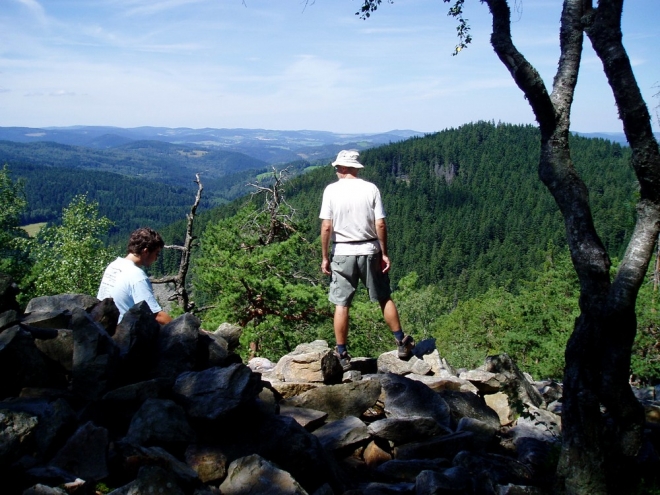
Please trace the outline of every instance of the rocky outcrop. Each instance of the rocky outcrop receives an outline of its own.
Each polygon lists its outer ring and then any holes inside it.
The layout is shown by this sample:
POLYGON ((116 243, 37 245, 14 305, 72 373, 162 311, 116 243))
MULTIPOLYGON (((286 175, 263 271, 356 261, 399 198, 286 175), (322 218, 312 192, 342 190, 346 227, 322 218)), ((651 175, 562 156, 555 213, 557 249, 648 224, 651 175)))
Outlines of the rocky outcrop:
POLYGON ((533 383, 507 355, 489 357, 482 368, 458 373, 435 350, 432 342, 420 342, 419 351, 410 361, 400 361, 392 351, 375 358, 353 358, 351 371, 344 373, 326 341, 304 343, 275 363, 259 357, 244 365, 236 354, 241 328, 224 324, 215 333, 201 329, 199 319, 187 313, 161 328, 145 304, 134 306, 118 326, 115 304, 76 294, 31 300, 26 315, 8 307, 0 316, 0 368, 0 477, 3 494, 69 493, 93 494, 99 482, 112 489, 111 494, 161 493, 189 495, 258 493, 331 494, 549 493, 551 469, 561 432, 560 410, 561 386, 554 382, 533 383))

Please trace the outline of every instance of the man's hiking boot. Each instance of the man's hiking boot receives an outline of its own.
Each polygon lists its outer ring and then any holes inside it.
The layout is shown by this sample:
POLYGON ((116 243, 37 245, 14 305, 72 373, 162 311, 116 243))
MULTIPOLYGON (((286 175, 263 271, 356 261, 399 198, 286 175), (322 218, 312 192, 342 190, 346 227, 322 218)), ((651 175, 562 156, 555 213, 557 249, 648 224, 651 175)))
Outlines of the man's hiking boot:
POLYGON ((397 340, 397 354, 399 359, 407 361, 413 356, 412 350, 415 346, 413 338, 409 335, 408 335, 403 338, 402 342, 397 340))
POLYGON ((344 352, 340 354, 337 349, 335 347, 334 354, 337 358, 344 372, 350 370, 351 366, 350 361, 351 361, 351 357, 346 350, 344 352))

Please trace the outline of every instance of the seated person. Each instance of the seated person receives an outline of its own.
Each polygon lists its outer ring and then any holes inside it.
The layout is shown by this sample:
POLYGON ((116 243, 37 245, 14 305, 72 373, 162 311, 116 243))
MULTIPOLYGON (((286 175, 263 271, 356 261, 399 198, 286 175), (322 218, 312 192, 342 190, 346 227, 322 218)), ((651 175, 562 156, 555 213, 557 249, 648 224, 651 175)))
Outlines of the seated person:
POLYGON ((155 231, 149 228, 139 228, 132 233, 128 242, 127 255, 123 258, 118 258, 108 265, 104 273, 97 296, 98 299, 113 298, 115 304, 119 310, 119 323, 127 311, 136 304, 143 301, 147 302, 158 323, 162 325, 170 322, 172 319, 160 306, 154 295, 151 283, 147 275, 141 267, 149 267, 157 258, 164 245, 162 237, 155 231))

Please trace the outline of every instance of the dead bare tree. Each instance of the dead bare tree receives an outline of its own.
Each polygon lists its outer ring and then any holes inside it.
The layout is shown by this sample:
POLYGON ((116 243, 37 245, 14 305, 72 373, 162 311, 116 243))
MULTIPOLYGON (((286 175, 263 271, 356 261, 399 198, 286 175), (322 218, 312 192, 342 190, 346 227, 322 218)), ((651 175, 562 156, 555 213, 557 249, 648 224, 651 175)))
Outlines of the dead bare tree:
POLYGON ((169 283, 173 283, 175 287, 174 293, 169 300, 176 300, 180 307, 186 312, 192 311, 195 306, 194 302, 190 301, 190 297, 186 287, 186 278, 190 263, 192 248, 196 246, 195 240, 197 239, 193 234, 193 227, 195 215, 201 199, 203 188, 199 175, 197 173, 195 182, 198 187, 194 203, 191 208, 190 213, 186 215, 187 220, 186 233, 183 246, 175 245, 166 245, 165 249, 172 249, 181 251, 181 258, 178 273, 173 276, 168 276, 156 279, 152 279, 151 282, 156 284, 169 283))

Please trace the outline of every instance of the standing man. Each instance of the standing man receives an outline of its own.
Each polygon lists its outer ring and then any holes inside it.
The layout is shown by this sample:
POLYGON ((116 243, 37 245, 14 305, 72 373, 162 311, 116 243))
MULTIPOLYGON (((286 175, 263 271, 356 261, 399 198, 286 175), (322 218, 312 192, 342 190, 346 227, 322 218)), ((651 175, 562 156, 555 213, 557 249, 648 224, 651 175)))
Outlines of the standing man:
POLYGON ((97 296, 99 300, 111 297, 119 310, 119 318, 120 322, 127 311, 136 304, 143 301, 147 302, 158 323, 162 325, 170 322, 172 318, 161 307, 155 297, 148 276, 141 267, 149 267, 157 258, 164 245, 162 237, 155 231, 149 228, 139 228, 131 234, 127 248, 127 255, 123 258, 118 258, 108 265, 104 273, 97 296))
POLYGON ((403 334, 397 309, 392 299, 388 273, 390 269, 390 260, 387 254, 387 231, 384 211, 379 190, 374 184, 358 178, 358 171, 364 167, 358 161, 359 153, 355 150, 342 150, 333 163, 339 180, 327 186, 324 192, 320 214, 321 224, 322 258, 321 269, 324 274, 332 276, 329 293, 329 301, 335 304, 334 329, 337 347, 335 351, 344 370, 350 369, 350 356, 347 351, 347 341, 349 325, 349 309, 360 279, 368 289, 370 300, 379 302, 385 321, 393 333, 397 345, 399 358, 406 360, 411 357, 414 344, 412 337, 403 334), (333 244, 332 253, 328 254, 331 239, 333 244))

